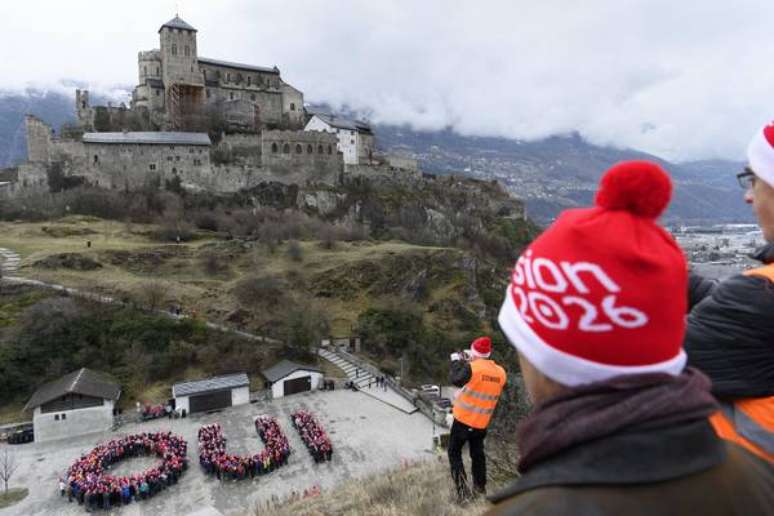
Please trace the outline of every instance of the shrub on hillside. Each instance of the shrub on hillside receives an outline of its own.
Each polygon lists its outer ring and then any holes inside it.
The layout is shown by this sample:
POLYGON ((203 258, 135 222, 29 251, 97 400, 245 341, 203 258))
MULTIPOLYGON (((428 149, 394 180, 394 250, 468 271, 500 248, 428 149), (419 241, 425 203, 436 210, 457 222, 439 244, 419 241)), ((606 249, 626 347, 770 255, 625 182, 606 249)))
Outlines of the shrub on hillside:
POLYGON ((299 262, 303 261, 303 250, 300 245, 298 241, 293 240, 288 243, 287 254, 290 259, 295 262, 299 262))
POLYGON ((282 281, 277 278, 268 276, 249 276, 239 281, 233 291, 239 302, 243 305, 248 307, 257 305, 262 306, 276 306, 280 304, 285 295, 285 286, 282 281))

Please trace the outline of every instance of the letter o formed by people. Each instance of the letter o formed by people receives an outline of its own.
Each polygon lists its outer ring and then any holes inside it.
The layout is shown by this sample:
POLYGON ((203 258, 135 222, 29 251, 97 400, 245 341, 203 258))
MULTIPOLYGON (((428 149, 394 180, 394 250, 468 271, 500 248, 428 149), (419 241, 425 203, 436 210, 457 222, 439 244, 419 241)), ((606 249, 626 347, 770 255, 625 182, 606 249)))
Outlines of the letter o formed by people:
POLYGON ((66 482, 72 497, 86 506, 87 510, 102 509, 108 510, 117 505, 125 505, 134 500, 145 500, 175 483, 187 468, 187 442, 182 438, 169 432, 156 432, 130 435, 101 444, 77 460, 68 469, 66 482), (162 461, 143 472, 124 476, 115 476, 105 472, 106 468, 124 459, 150 455, 157 455, 162 461))

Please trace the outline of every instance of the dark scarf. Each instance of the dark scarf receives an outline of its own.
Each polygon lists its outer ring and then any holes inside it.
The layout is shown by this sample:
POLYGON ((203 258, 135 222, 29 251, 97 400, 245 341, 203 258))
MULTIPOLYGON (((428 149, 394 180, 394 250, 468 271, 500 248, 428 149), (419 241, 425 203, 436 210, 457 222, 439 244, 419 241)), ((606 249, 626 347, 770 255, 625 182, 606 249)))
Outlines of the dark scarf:
POLYGON ((520 453, 519 470, 523 473, 536 464, 570 447, 631 429, 647 430, 706 418, 719 408, 710 392, 710 380, 696 369, 688 368, 677 377, 662 373, 622 376, 606 381, 575 388, 571 392, 550 399, 537 406, 520 427, 518 433, 518 444, 520 453))

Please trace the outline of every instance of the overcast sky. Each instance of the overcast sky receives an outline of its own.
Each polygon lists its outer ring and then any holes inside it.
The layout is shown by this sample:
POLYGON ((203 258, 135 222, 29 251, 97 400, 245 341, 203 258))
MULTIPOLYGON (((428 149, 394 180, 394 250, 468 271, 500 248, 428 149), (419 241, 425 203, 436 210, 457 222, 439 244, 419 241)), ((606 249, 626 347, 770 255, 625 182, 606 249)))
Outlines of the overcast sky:
POLYGON ((461 133, 532 139, 576 130, 594 143, 636 148, 674 159, 743 158, 745 145, 757 127, 774 118, 774 3, 770 0, 640 0, 537 0, 171 0, 27 0, 23 2, 0 2, 0 88, 51 87, 64 78, 81 80, 98 90, 137 82, 137 51, 158 47, 158 27, 174 16, 178 2, 181 16, 198 29, 199 55, 281 68, 284 79, 305 92, 307 102, 325 102, 371 110, 371 120, 431 129, 452 125, 461 133))

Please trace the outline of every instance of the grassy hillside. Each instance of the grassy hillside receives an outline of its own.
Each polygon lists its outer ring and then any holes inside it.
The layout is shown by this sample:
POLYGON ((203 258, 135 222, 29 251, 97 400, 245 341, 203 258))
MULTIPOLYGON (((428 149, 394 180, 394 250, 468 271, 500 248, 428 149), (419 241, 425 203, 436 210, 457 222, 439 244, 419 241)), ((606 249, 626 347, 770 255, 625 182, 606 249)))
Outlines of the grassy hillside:
POLYGON ((323 516, 336 514, 342 516, 358 516, 366 514, 376 516, 473 516, 484 514, 492 505, 482 499, 462 506, 455 504, 447 463, 444 457, 440 457, 435 461, 407 465, 402 469, 380 473, 366 479, 355 480, 320 495, 289 502, 258 508, 255 514, 278 516, 323 516))

